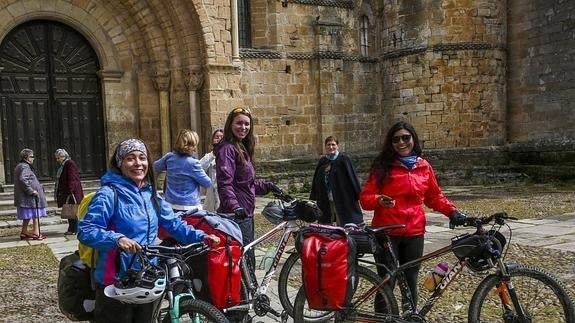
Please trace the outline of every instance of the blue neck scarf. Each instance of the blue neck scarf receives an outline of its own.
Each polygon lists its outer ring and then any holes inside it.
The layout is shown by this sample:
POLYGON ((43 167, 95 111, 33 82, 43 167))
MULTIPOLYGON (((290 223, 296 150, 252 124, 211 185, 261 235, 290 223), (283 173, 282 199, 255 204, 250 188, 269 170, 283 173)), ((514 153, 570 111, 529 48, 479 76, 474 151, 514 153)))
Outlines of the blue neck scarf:
POLYGON ((413 155, 409 156, 399 157, 400 162, 404 165, 409 169, 412 169, 416 163, 417 161, 418 156, 416 155, 413 155))
POLYGON ((328 159, 333 161, 334 160, 338 157, 339 153, 339 151, 337 151, 333 154, 326 154, 326 156, 328 159))

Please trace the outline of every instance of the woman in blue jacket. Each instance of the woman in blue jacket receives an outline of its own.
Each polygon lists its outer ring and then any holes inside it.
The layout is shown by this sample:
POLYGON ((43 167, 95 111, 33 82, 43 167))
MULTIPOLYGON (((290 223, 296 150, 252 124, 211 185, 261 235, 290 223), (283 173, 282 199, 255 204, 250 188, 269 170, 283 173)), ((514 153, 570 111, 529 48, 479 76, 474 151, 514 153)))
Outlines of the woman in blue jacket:
POLYGON ((183 243, 188 244, 206 239, 217 244, 218 238, 193 228, 176 216, 168 204, 157 194, 153 178, 153 172, 148 163, 149 150, 143 142, 137 139, 128 139, 118 145, 110 161, 109 169, 101 179, 102 188, 97 192, 91 201, 85 217, 78 223, 78 240, 87 246, 97 249, 99 255, 94 276, 96 284, 96 306, 95 310, 96 322, 151 322, 155 302, 143 304, 126 304, 108 297, 104 293, 104 288, 120 280, 128 269, 138 269, 142 266, 133 254, 144 246, 156 243, 158 227, 164 228, 175 238, 183 243))
POLYGON ((188 129, 182 129, 179 133, 172 151, 153 163, 154 172, 166 171, 166 182, 164 194, 166 201, 171 205, 172 209, 179 211, 187 211, 193 209, 202 209, 200 194, 200 186, 207 188, 212 186, 211 180, 202 167, 199 160, 193 156, 196 150, 199 140, 199 138, 196 132, 188 129))

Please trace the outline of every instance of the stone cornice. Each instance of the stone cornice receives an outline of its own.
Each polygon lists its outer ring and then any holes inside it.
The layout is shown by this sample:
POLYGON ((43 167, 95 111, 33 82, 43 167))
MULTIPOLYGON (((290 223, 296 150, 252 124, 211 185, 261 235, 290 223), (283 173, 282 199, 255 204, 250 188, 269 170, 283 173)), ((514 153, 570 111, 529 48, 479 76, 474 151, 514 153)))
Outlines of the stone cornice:
POLYGON ((407 56, 429 51, 439 52, 444 51, 452 51, 475 50, 501 50, 506 51, 506 46, 499 44, 477 43, 445 43, 443 44, 438 44, 431 46, 417 46, 405 48, 397 50, 391 51, 386 52, 381 55, 382 60, 394 59, 400 57, 407 56))
POLYGON ((350 9, 354 8, 354 0, 282 0, 282 2, 286 3, 306 5, 319 6, 330 7, 334 7, 350 9))
POLYGON ((243 59, 289 59, 302 60, 325 59, 332 59, 348 61, 356 61, 364 63, 374 63, 378 61, 377 58, 371 57, 366 57, 358 55, 350 55, 337 51, 327 51, 305 52, 279 52, 270 50, 248 49, 243 47, 240 51, 240 57, 243 59))

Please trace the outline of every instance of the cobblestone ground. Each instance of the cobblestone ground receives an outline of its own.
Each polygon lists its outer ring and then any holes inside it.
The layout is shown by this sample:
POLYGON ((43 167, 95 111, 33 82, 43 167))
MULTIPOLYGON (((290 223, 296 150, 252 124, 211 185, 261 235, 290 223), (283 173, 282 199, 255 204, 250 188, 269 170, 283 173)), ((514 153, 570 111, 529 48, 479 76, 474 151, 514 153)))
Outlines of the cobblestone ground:
MULTIPOLYGON (((56 288, 58 269, 58 263, 46 244, 27 247, 0 249, 0 322, 69 322, 58 310, 56 288)), ((575 294, 575 253, 532 247, 513 245, 506 260, 537 266, 554 274, 566 285, 570 292, 572 299, 575 294)), ((447 294, 438 302, 431 315, 430 322, 462 322, 466 321, 467 304, 476 285, 483 276, 467 273, 470 279, 458 279, 447 294)), ((563 212, 575 212, 575 200, 573 192, 565 193, 554 192, 551 197, 547 194, 535 194, 527 198, 524 193, 516 197, 522 205, 528 202, 531 209, 546 210, 546 206, 561 204, 563 212), (538 195, 543 197, 538 200, 538 195)), ((491 190, 489 195, 498 196, 506 195, 509 191, 503 191, 499 194, 491 190)), ((436 264, 426 264, 422 270, 422 274, 430 267, 436 264)), ((510 205, 509 199, 505 197, 505 205, 510 205)), ((6 232, 0 232, 0 236, 6 235, 6 232)), ((486 204, 483 199, 479 204, 486 204)))

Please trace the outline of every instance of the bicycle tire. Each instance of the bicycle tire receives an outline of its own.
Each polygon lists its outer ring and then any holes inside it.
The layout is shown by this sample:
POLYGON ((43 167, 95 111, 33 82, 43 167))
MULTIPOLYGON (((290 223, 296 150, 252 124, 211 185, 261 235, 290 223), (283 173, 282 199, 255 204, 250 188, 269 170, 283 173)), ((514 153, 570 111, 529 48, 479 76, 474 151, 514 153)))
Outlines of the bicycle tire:
MULTIPOLYGON (((529 317, 528 322, 575 322, 575 313, 572 302, 565 288, 554 276, 535 267, 516 264, 507 264, 508 270, 511 277, 511 282, 524 309, 529 317)), ((470 303, 468 314, 468 322, 521 322, 514 312, 516 308, 512 308, 513 312, 505 313, 498 294, 496 285, 502 280, 496 272, 484 278, 475 291, 470 303)))
MULTIPOLYGON (((386 283, 379 288, 378 293, 362 303, 360 308, 347 308, 343 317, 338 313, 334 313, 335 322, 354 322, 358 320, 356 316, 358 313, 363 317, 372 318, 377 320, 378 314, 375 310, 375 296, 378 294, 382 296, 381 299, 385 304, 380 304, 386 307, 388 313, 398 317, 399 311, 396 299, 390 287, 386 283)), ((362 266, 358 266, 358 286, 351 301, 352 305, 356 299, 363 296, 363 294, 358 294, 358 291, 366 291, 374 286, 381 284, 382 279, 374 271, 362 266)), ((294 303, 294 322, 309 322, 304 313, 316 311, 308 308, 304 289, 302 285, 299 290, 294 303)), ((319 322, 326 322, 332 318, 327 318, 319 322)))
MULTIPOLYGON (((181 323, 194 322, 194 323, 198 322, 205 323, 203 322, 222 323, 229 323, 228 319, 224 315, 224 314, 211 304, 197 299, 189 298, 185 298, 180 301, 179 319, 181 323), (197 320, 193 319, 197 317, 197 320)), ((171 318, 169 313, 163 317, 162 323, 171 323, 171 318)))

